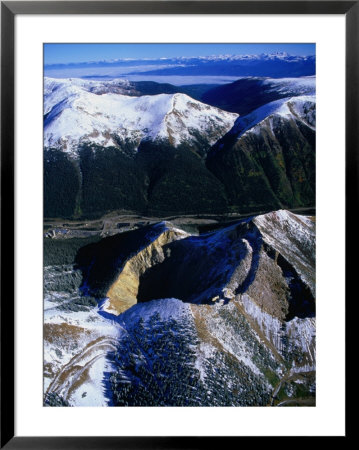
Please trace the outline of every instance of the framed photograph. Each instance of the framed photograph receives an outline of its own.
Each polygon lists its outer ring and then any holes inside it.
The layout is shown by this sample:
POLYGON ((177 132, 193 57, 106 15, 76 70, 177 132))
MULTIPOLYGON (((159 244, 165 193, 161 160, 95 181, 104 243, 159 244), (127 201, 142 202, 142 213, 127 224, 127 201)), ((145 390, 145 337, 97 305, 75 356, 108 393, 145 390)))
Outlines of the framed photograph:
POLYGON ((345 408, 345 292, 352 277, 346 238, 352 232, 346 206, 357 201, 358 101, 358 2, 224 1, 1 2, 1 448, 198 448, 220 439, 259 436, 347 436, 345 408))

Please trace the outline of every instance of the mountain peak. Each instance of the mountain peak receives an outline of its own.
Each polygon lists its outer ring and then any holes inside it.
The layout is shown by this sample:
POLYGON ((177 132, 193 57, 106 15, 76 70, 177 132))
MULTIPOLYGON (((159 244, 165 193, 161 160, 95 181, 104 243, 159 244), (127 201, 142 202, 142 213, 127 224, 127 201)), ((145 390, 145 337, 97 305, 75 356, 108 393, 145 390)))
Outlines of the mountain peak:
POLYGON ((89 142, 104 146, 116 146, 116 139, 124 140, 129 139, 139 144, 142 139, 168 139, 175 147, 184 142, 194 141, 196 133, 204 134, 211 145, 232 128, 238 114, 230 113, 202 103, 182 93, 170 94, 147 95, 139 97, 128 96, 112 90, 115 85, 120 89, 122 81, 102 82, 91 82, 80 80, 54 80, 47 78, 45 82, 45 104, 44 143, 45 147, 58 147, 75 154, 78 145, 83 142, 89 142))
POLYGON ((301 96, 285 98, 273 101, 258 108, 248 115, 238 118, 231 132, 237 134, 239 139, 245 132, 256 132, 258 127, 264 121, 278 117, 287 120, 293 119, 303 122, 308 126, 314 129, 315 127, 315 96, 311 95, 306 96, 301 96))

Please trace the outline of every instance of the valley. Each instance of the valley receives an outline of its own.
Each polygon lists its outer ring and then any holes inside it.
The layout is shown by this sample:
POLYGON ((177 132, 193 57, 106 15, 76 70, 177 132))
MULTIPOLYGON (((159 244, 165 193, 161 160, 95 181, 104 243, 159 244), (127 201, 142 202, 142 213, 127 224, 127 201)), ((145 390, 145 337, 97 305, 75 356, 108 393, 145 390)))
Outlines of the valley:
POLYGON ((194 214, 245 214, 282 208, 313 207, 315 200, 315 77, 305 77, 300 79, 244 79, 217 89, 211 87, 204 98, 215 106, 208 105, 176 91, 176 87, 158 84, 152 95, 141 95, 140 87, 125 80, 97 81, 45 79, 44 154, 45 218, 56 217, 95 219, 116 210, 130 210, 139 215, 161 217, 194 214), (234 112, 227 112, 217 106, 232 108, 216 101, 230 96, 242 105, 240 110, 234 105, 234 112))

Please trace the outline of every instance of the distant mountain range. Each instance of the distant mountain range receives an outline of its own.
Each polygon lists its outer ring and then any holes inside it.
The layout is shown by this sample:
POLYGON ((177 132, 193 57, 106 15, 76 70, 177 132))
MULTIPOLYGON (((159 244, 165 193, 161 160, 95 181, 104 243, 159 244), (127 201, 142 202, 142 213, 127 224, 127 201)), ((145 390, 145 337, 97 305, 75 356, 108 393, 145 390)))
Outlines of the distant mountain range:
MULTIPOLYGON (((99 81, 72 79, 44 79, 44 129, 45 217, 94 217, 113 210, 124 209, 144 213, 166 214, 244 211, 315 205, 315 77, 273 79, 256 77, 242 79, 223 86, 188 86, 179 88, 171 85, 123 80, 99 81)), ((274 61, 288 60, 284 54, 272 57, 274 61)))
MULTIPOLYGON (((315 75, 315 56, 306 57, 298 56, 292 56, 285 54, 261 55, 242 55, 207 58, 194 58, 189 60, 181 61, 184 64, 176 64, 172 67, 165 67, 146 71, 147 74, 158 75, 221 75, 225 74, 240 77, 256 76, 277 77, 296 77, 310 75, 315 75)), ((143 73, 142 71, 136 72, 134 71, 130 73, 143 73)))
POLYGON ((62 64, 48 64, 44 66, 46 76, 57 76, 58 71, 81 69, 89 69, 89 75, 104 75, 111 73, 113 77, 117 69, 117 75, 123 74, 180 75, 221 75, 241 77, 246 76, 293 77, 315 75, 315 56, 296 56, 285 53, 275 53, 271 54, 249 55, 217 55, 201 57, 152 58, 134 59, 119 59, 62 64))
POLYGON ((232 83, 213 87, 202 93, 199 99, 203 102, 218 107, 227 111, 235 112, 241 115, 245 115, 263 105, 279 99, 302 95, 315 95, 316 89, 315 83, 316 81, 315 77, 283 78, 277 79, 261 77, 249 77, 240 79, 232 83))

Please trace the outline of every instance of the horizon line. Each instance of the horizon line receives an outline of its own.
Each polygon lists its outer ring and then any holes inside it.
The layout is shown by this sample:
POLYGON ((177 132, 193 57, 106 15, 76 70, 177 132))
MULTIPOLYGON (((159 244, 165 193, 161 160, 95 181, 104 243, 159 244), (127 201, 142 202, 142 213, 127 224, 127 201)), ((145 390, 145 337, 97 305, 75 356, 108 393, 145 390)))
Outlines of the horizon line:
POLYGON ((136 61, 160 61, 178 59, 176 60, 206 59, 224 57, 228 58, 241 56, 245 57, 276 56, 283 56, 300 58, 302 59, 312 57, 316 57, 316 54, 300 55, 291 54, 287 52, 275 52, 265 53, 261 53, 225 54, 201 55, 195 56, 180 56, 158 57, 148 57, 130 58, 130 57, 111 59, 94 60, 82 61, 74 61, 63 63, 44 63, 44 67, 59 66, 64 66, 86 64, 115 63, 119 62, 136 61))

